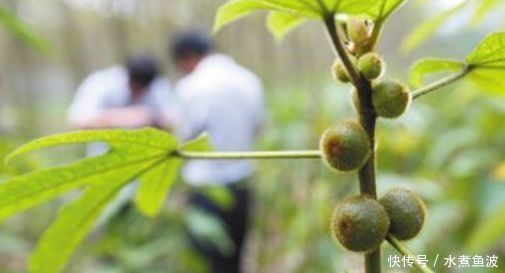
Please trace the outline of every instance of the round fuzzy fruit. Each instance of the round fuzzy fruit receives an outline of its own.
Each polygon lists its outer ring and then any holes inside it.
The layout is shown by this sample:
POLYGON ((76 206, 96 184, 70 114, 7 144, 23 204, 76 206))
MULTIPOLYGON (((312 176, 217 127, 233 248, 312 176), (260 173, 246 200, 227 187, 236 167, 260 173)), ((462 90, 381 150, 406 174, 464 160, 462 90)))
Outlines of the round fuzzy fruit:
POLYGON ((345 67, 340 61, 341 60, 336 60, 332 68, 333 76, 335 79, 341 82, 346 83, 350 81, 350 79, 345 67))
POLYGON ((382 73, 384 65, 384 63, 382 59, 377 53, 371 52, 363 55, 359 58, 358 63, 357 65, 360 72, 364 77, 370 80, 377 79, 382 73))
POLYGON ((390 227, 389 232, 400 240, 406 240, 414 238, 420 231, 424 223, 426 212, 424 202, 414 193, 408 190, 402 189, 394 189, 385 194, 379 201, 388 213, 390 220, 390 227))
POLYGON ((336 123, 325 131, 320 141, 320 149, 323 155, 324 161, 331 167, 341 171, 350 171, 362 167, 370 155, 370 141, 364 129, 358 123, 350 121, 336 123))
POLYGON ((356 252, 366 252, 375 250, 379 248, 384 239, 387 234, 389 227, 389 219, 387 214, 383 207, 375 200, 369 197, 363 196, 355 196, 344 199, 335 209, 332 217, 331 226, 332 233, 335 239, 347 249, 356 252))
POLYGON ((408 91, 408 87, 403 84, 396 81, 384 81, 375 85, 373 88, 372 100, 374 108, 377 114, 382 117, 389 118, 394 118, 398 117, 404 113, 408 106, 410 101, 410 95, 408 91))

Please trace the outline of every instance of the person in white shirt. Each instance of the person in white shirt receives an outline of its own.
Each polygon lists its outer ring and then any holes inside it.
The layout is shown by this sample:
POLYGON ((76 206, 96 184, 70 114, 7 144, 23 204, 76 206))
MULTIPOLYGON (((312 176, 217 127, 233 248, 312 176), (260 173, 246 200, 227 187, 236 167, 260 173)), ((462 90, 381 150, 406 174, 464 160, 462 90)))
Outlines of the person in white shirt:
MULTIPOLYGON (((78 129, 122 128, 131 129, 149 126, 160 127, 166 123, 164 112, 172 108, 176 102, 170 92, 170 82, 161 76, 159 66, 156 60, 148 55, 136 55, 129 58, 124 65, 119 65, 94 72, 87 77, 78 88, 77 92, 68 112, 68 119, 71 126, 78 129)), ((132 199, 136 188, 136 183, 124 188, 107 208, 100 220, 101 224, 114 215, 120 210, 125 209, 125 205, 132 199)), ((92 143, 87 146, 87 156, 94 156, 105 153, 109 148, 105 143, 92 143)))
MULTIPOLYGON (((246 151, 253 150, 256 136, 263 123, 265 116, 262 83, 254 73, 236 63, 231 57, 213 52, 212 41, 203 33, 191 31, 177 35, 172 44, 171 52, 178 70, 183 76, 175 85, 175 93, 179 98, 183 112, 176 131, 181 139, 192 139, 204 132, 209 134, 213 148, 217 151, 246 151)), ((251 198, 247 183, 254 174, 254 167, 251 161, 228 161, 224 160, 210 161, 193 160, 187 163, 182 172, 182 178, 194 187, 189 199, 190 205, 202 210, 218 218, 224 225, 227 233, 234 243, 235 251, 230 255, 223 254, 214 246, 202 242, 190 233, 190 240, 207 262, 210 272, 215 273, 240 273, 240 260, 246 232, 251 198), (234 198, 232 208, 222 208, 199 190, 201 189, 218 186, 227 188, 234 198)))
POLYGON ((146 126, 157 126, 161 125, 162 112, 170 106, 170 83, 160 75, 159 67, 155 59, 147 55, 139 55, 128 58, 125 65, 119 65, 94 72, 85 79, 78 89, 74 100, 70 108, 68 116, 71 126, 81 129, 102 128, 136 128, 146 126))

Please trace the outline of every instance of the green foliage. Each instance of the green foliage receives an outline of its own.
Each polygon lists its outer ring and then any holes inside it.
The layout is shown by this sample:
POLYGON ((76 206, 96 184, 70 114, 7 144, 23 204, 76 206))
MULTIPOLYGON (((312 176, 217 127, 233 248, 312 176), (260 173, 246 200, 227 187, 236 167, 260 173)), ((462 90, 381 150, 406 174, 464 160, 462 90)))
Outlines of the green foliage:
POLYGON ((465 64, 463 62, 447 59, 426 58, 428 59, 422 59, 416 62, 412 67, 410 73, 410 81, 415 87, 419 87, 423 84, 425 75, 432 74, 451 72, 456 72, 460 71, 464 68, 465 64))
POLYGON ((98 183, 87 188, 81 197, 62 208, 58 217, 44 233, 39 242, 30 259, 29 271, 34 273, 51 272, 60 272, 63 268, 67 260, 92 228, 96 220, 100 215, 106 205, 123 186, 145 169, 152 167, 161 161, 157 159, 124 168, 118 168, 119 173, 110 176, 105 176, 101 177, 102 181, 107 181, 107 183, 98 183))
POLYGON ((280 40, 287 34, 306 21, 306 18, 301 17, 295 14, 286 13, 277 11, 272 11, 269 15, 267 21, 267 27, 272 34, 279 40, 280 40))
POLYGON ((214 31, 218 31, 226 25, 244 17, 256 11, 263 10, 270 12, 267 22, 268 28, 278 40, 290 31, 299 26, 308 19, 321 19, 329 14, 339 14, 362 15, 377 20, 384 20, 397 8, 406 0, 384 0, 380 1, 372 0, 363 0, 359 1, 349 0, 305 0, 301 1, 283 0, 232 0, 221 6, 216 16, 214 27, 214 31))
POLYGON ((465 62, 461 62, 444 59, 423 59, 414 64, 411 70, 411 80, 414 85, 420 85, 423 78, 427 75, 436 73, 460 71, 463 73, 465 68, 469 74, 467 78, 477 86, 481 90, 496 95, 505 96, 505 82, 502 80, 505 76, 505 32, 500 32, 491 34, 481 41, 479 45, 465 58, 465 62))
POLYGON ((167 193, 175 181, 181 161, 175 156, 176 150, 194 151, 209 150, 209 143, 206 135, 179 147, 177 139, 166 133, 155 129, 141 129, 139 130, 101 130, 66 133, 38 139, 20 147, 9 156, 9 160, 32 151, 59 145, 102 141, 108 143, 111 148, 106 154, 81 160, 66 166, 48 168, 10 179, 0 185, 0 219, 4 219, 14 214, 51 200, 71 190, 86 187, 85 193, 78 199, 62 209, 58 218, 43 236, 30 261, 30 268, 32 273, 61 271, 67 260, 89 231, 105 206, 122 187, 138 177, 142 180, 135 202, 142 213, 148 216, 154 216, 159 212, 167 193))
POLYGON ((31 27, 22 21, 14 14, 4 7, 0 7, 0 24, 15 37, 20 39, 26 44, 41 53, 48 53, 50 49, 50 43, 31 29, 31 27))

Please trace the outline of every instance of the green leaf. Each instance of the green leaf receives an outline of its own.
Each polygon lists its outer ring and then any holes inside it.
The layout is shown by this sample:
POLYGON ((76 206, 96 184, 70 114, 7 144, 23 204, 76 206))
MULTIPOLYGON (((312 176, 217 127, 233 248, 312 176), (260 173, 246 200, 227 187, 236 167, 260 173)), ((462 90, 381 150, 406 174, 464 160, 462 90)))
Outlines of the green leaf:
POLYGON ((220 7, 218 11, 215 19, 214 28, 214 32, 219 31, 222 27, 246 16, 257 10, 268 9, 271 7, 260 2, 255 0, 235 0, 227 3, 220 7))
POLYGON ((269 13, 267 21, 267 26, 271 33, 275 36, 277 40, 281 40, 287 34, 306 21, 306 18, 301 17, 295 14, 275 11, 269 13))
POLYGON ((14 36, 22 41, 26 44, 39 52, 44 54, 49 52, 51 47, 49 42, 41 36, 37 34, 25 23, 17 18, 18 17, 4 7, 0 7, 0 25, 2 25, 14 36))
POLYGON ((60 272, 64 267, 72 254, 92 228, 95 222, 107 204, 117 193, 123 186, 132 180, 143 171, 150 168, 161 161, 158 159, 154 159, 116 169, 116 173, 111 173, 95 178, 97 183, 87 188, 83 195, 73 202, 65 206, 61 209, 58 217, 45 232, 39 241, 35 250, 32 254, 29 261, 30 273, 60 272))
MULTIPOLYGON (((148 217, 154 217, 159 213, 162 207, 168 193, 172 187, 177 177, 179 169, 182 163, 181 159, 175 158, 168 158, 165 162, 144 175, 140 179, 140 185, 135 199, 135 203, 137 207, 142 213, 148 217)), ((212 150, 209 135, 205 133, 197 138, 181 145, 179 150, 198 152, 208 151, 212 150)))
POLYGON ((136 195, 135 202, 138 209, 145 215, 149 217, 153 217, 159 214, 167 195, 177 178, 178 172, 182 162, 178 159, 169 159, 148 172, 140 178, 140 184, 136 195))
POLYGON ((213 150, 210 137, 207 133, 204 133, 200 135, 200 136, 193 140, 191 140, 187 142, 180 146, 179 150, 184 151, 200 152, 204 152, 213 150))
POLYGON ((505 81, 502 80, 505 78, 505 32, 489 34, 466 58, 467 63, 472 67, 472 71, 469 76, 470 80, 481 89, 492 94, 497 95, 505 96, 505 81))
POLYGON ((402 43, 400 50, 404 53, 409 53, 415 49, 424 42, 432 35, 447 21, 454 15, 464 8, 469 2, 465 1, 460 4, 435 16, 421 24, 417 27, 406 37, 402 43))
POLYGON ((371 8, 370 8, 365 11, 368 15, 372 17, 372 19, 376 21, 379 20, 383 21, 388 18, 391 14, 403 4, 406 3, 406 0, 383 0, 381 1, 373 1, 375 5, 371 8))
POLYGON ((223 27, 254 12, 259 10, 278 11, 296 14, 300 16, 312 18, 319 17, 320 12, 316 5, 311 4, 309 0, 302 1, 282 0, 232 0, 220 7, 217 13, 214 25, 214 32, 218 31, 223 27))
POLYGON ((455 72, 459 71, 465 67, 465 63, 458 61, 447 59, 423 59, 416 62, 411 69, 410 76, 410 80, 412 84, 416 87, 421 86, 426 75, 430 74, 448 72, 455 72))
MULTIPOLYGON (((371 0, 363 0, 359 1, 351 0, 323 0, 327 8, 334 13, 342 13, 356 15, 367 13, 376 7, 378 3, 383 1, 371 0)), ((317 4, 318 0, 311 0, 317 4)))
POLYGON ((149 128, 144 129, 132 130, 109 129, 111 130, 96 130, 80 131, 53 135, 41 138, 28 143, 20 147, 9 155, 7 156, 6 160, 7 162, 21 155, 37 150, 55 146, 59 146, 67 144, 83 143, 96 142, 121 143, 133 145, 141 145, 147 149, 151 149, 163 151, 172 150, 176 148, 178 142, 176 138, 165 132, 160 130, 149 128))
POLYGON ((65 166, 54 167, 32 172, 18 177, 15 177, 0 184, 0 221, 1 221, 17 213, 43 203, 51 200, 69 191, 87 185, 95 183, 101 177, 106 176, 113 181, 114 175, 121 176, 121 172, 116 170, 125 167, 129 167, 142 162, 159 158, 165 157, 167 153, 157 153, 144 149, 132 149, 128 150, 112 151, 104 155, 96 157, 84 159, 65 166))
POLYGON ((484 68, 478 68, 472 70, 472 72, 468 75, 468 79, 474 84, 481 90, 490 94, 503 97, 505 96, 505 81, 503 80, 505 77, 505 70, 500 70, 484 68))
POLYGON ((475 231, 469 236, 466 247, 469 251, 477 253, 485 251, 494 246, 499 240, 503 238, 503 234, 505 233, 505 207, 503 207, 482 221, 480 223, 475 229, 475 231))
POLYGON ((495 68, 500 69, 505 69, 505 32, 500 32, 498 33, 494 33, 489 35, 467 56, 466 61, 470 64, 477 67, 495 68))

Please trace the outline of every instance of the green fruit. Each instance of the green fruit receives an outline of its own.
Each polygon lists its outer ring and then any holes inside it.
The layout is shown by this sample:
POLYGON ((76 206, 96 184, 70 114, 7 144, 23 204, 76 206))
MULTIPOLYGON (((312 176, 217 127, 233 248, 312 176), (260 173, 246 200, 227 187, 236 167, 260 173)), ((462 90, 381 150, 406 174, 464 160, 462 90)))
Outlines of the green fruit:
POLYGON ((350 81, 350 78, 345 67, 340 61, 341 60, 336 60, 332 68, 333 75, 335 79, 341 82, 346 83, 350 81))
POLYGON ((406 240, 414 238, 420 231, 424 223, 426 212, 424 202, 414 193, 404 189, 394 189, 385 194, 379 201, 388 213, 391 222, 389 230, 390 233, 400 240, 406 240))
MULTIPOLYGON (((339 81, 345 83, 350 82, 350 77, 344 65, 341 61, 342 60, 336 59, 332 67, 332 73, 334 78, 339 81)), ((349 56, 351 63, 356 66, 358 61, 356 57, 352 56, 349 56)))
POLYGON ((389 224, 389 219, 387 214, 383 207, 374 199, 364 196, 355 196, 344 199, 335 209, 332 217, 331 226, 331 230, 334 238, 348 250, 359 252, 366 252, 375 250, 379 248, 388 232, 389 224))
POLYGON ((374 108, 377 114, 382 117, 389 118, 394 118, 399 116, 403 114, 407 108, 409 104, 410 100, 410 95, 408 89, 405 85, 396 81, 384 81, 377 84, 373 87, 372 100, 374 108))
POLYGON ((382 58, 377 54, 373 52, 372 52, 364 54, 360 57, 357 65, 360 72, 364 77, 371 80, 376 79, 381 75, 383 70, 384 64, 382 58))
POLYGON ((347 121, 335 124, 326 130, 321 138, 320 145, 320 149, 322 153, 324 161, 331 167, 343 171, 349 171, 357 169, 363 166, 370 155, 370 141, 364 129, 356 122, 347 121))

